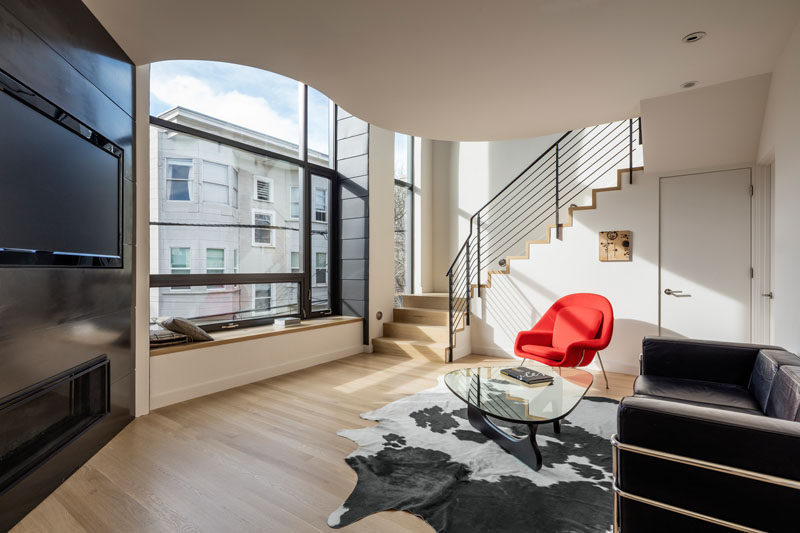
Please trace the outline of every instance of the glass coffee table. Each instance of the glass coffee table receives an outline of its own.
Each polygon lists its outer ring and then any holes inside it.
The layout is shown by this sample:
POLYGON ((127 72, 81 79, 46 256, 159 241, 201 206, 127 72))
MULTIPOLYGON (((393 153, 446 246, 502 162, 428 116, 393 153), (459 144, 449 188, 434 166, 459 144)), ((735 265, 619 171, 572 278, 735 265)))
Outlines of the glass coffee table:
POLYGON ((506 365, 455 370, 445 375, 444 380, 447 387, 468 406, 468 418, 472 426, 530 467, 538 471, 542 465, 542 456, 536 441, 536 435, 539 424, 553 423, 555 433, 560 433, 560 420, 567 416, 578 404, 594 380, 589 372, 573 368, 563 368, 561 374, 551 367, 536 363, 526 363, 525 367, 553 376, 553 384, 529 385, 500 373, 502 369, 515 366, 512 360, 506 365), (488 416, 508 422, 527 425, 530 433, 527 437, 517 438, 510 435, 491 421, 488 416))

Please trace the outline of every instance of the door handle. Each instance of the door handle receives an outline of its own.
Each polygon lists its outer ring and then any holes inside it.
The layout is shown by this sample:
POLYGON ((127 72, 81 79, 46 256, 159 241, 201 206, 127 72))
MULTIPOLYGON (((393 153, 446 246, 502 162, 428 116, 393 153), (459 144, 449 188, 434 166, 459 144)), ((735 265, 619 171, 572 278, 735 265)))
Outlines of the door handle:
POLYGON ((766 297, 770 299, 774 299, 774 296, 771 290, 769 293, 762 294, 762 296, 766 297))
POLYGON ((672 290, 668 288, 664 289, 664 294, 668 295, 672 295, 676 297, 691 297, 691 295, 689 294, 684 294, 683 291, 679 290, 672 290))

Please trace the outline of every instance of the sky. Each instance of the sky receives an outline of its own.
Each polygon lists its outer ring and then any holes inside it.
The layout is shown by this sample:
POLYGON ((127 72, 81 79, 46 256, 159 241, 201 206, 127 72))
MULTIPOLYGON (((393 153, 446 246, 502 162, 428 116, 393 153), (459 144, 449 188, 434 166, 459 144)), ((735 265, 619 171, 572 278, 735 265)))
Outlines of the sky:
MULTIPOLYGON (((180 106, 256 131, 298 144, 300 128, 298 121, 298 81, 260 69, 226 63, 206 61, 166 61, 152 64, 151 69, 150 114, 156 116, 175 106, 180 106)), ((309 87, 309 149, 328 153, 328 99, 319 91, 309 87)))

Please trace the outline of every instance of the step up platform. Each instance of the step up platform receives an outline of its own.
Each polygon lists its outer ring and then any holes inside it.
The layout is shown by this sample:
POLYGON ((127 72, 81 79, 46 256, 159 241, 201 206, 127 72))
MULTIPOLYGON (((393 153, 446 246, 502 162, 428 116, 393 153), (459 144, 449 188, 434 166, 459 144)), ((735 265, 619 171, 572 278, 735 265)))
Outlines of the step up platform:
POLYGON ((373 339, 373 352, 414 357, 420 357, 431 360, 446 361, 449 344, 449 302, 447 293, 424 293, 420 294, 401 294, 402 306, 394 308, 394 321, 383 324, 383 337, 373 339))

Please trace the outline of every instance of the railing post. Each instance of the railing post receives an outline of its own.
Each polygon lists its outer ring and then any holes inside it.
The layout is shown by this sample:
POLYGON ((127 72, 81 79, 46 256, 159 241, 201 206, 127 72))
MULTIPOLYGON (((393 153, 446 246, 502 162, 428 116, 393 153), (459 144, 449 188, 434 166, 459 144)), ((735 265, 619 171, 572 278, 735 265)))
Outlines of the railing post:
POLYGON ((469 237, 468 235, 466 246, 466 307, 465 311, 466 315, 466 325, 469 326, 470 324, 470 308, 471 288, 470 253, 470 246, 469 237))
POLYGON ((632 177, 633 161, 633 119, 630 119, 629 122, 629 184, 633 185, 633 175, 632 177))
POLYGON ((637 119, 638 121, 638 145, 641 146, 642 144, 642 127, 641 116, 637 119))
POLYGON ((448 357, 446 362, 452 362, 454 342, 453 341, 453 275, 451 270, 448 274, 449 291, 448 292, 449 296, 448 300, 449 320, 449 348, 448 357))
POLYGON ((556 143, 556 155, 555 164, 556 168, 555 177, 555 216, 556 238, 562 240, 560 221, 560 204, 559 193, 560 195, 559 186, 559 172, 560 168, 559 166, 560 162, 559 145, 556 143))
POLYGON ((477 216, 477 283, 478 297, 481 298, 481 238, 480 215, 480 211, 478 211, 477 216))

